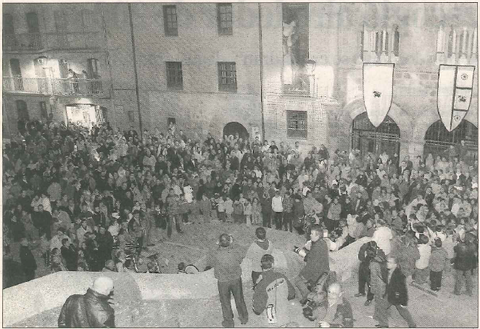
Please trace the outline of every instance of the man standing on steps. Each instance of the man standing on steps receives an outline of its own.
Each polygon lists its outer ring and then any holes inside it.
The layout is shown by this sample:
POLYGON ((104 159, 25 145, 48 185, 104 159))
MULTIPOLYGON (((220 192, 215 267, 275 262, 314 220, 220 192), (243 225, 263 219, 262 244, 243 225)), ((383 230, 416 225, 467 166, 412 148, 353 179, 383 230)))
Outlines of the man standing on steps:
POLYGON ((213 267, 215 277, 218 281, 217 283, 223 316, 222 327, 234 327, 233 314, 231 304, 231 294, 233 294, 237 310, 241 324, 246 324, 248 321, 248 311, 244 299, 242 282, 241 278, 242 270, 240 265, 244 257, 243 253, 239 247, 233 244, 233 237, 225 233, 220 235, 217 249, 213 250, 207 257, 206 266, 213 267))

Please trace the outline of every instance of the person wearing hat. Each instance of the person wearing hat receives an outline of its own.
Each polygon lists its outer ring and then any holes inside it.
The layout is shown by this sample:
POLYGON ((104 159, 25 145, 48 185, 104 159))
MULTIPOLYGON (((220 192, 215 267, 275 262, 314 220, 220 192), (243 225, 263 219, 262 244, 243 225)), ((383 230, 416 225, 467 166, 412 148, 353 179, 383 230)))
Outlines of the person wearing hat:
POLYGON ((246 324, 248 321, 248 313, 244 298, 242 281, 241 277, 242 273, 241 264, 244 258, 244 254, 239 246, 233 244, 233 237, 228 234, 224 233, 220 235, 217 248, 207 255, 206 267, 214 268, 214 277, 218 280, 217 284, 218 288, 220 301, 222 308, 223 318, 222 327, 234 327, 233 314, 231 304, 231 293, 233 295, 241 324, 246 324))
POLYGON ((115 312, 111 305, 111 299, 113 295, 114 286, 113 279, 103 276, 95 279, 92 287, 88 289, 84 295, 76 294, 68 297, 61 310, 58 320, 58 326, 61 328, 88 327, 95 328, 108 327, 112 328, 115 327, 115 312))

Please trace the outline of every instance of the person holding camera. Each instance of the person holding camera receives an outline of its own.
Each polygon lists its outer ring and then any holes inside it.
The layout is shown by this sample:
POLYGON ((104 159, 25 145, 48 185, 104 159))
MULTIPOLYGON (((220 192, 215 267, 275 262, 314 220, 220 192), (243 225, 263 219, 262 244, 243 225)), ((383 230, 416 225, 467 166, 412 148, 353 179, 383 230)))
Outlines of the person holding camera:
POLYGON ((307 301, 307 297, 310 292, 309 287, 315 285, 318 280, 323 273, 329 273, 330 269, 329 264, 329 252, 327 244, 323 238, 323 230, 321 226, 316 224, 311 226, 311 246, 304 259, 306 263, 305 267, 301 271, 294 281, 301 294, 301 304, 305 304, 307 301))
POLYGON ((260 263, 263 271, 256 286, 255 287, 253 299, 253 310, 255 314, 264 316, 266 324, 278 326, 282 326, 288 324, 290 321, 289 317, 288 300, 295 298, 295 289, 286 276, 273 270, 274 261, 274 257, 268 253, 262 256, 260 263))
POLYGON ((231 306, 231 293, 233 295, 241 323, 245 325, 248 321, 248 311, 244 299, 242 282, 241 278, 242 272, 241 265, 244 255, 239 246, 233 245, 233 237, 225 233, 220 235, 218 245, 218 249, 214 250, 207 256, 206 265, 208 267, 214 268, 214 275, 218 282, 218 288, 220 300, 222 308, 223 318, 222 327, 234 327, 233 314, 231 306))

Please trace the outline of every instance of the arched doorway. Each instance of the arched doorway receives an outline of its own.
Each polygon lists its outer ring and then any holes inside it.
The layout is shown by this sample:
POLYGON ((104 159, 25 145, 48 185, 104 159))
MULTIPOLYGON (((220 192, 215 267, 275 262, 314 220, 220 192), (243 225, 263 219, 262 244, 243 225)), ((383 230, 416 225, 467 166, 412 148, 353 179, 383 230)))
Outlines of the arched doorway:
POLYGON ((472 162, 478 159, 478 128, 468 121, 464 119, 457 128, 450 132, 445 127, 442 121, 438 120, 429 127, 425 135, 424 155, 426 156, 431 152, 435 159, 436 155, 447 156, 447 151, 450 145, 458 146, 462 140, 464 140, 468 150, 466 162, 472 162))
POLYGON ((353 121, 352 128, 352 148, 359 149, 362 156, 370 152, 378 155, 383 153, 385 151, 391 158, 395 153, 399 156, 400 148, 400 129, 393 119, 388 116, 385 119, 379 127, 375 128, 369 120, 366 112, 363 112, 356 117, 353 121))
POLYGON ((243 140, 247 140, 249 138, 249 134, 246 128, 241 124, 237 122, 231 122, 226 125, 225 126, 223 130, 223 136, 227 135, 228 136, 232 135, 235 136, 238 132, 239 138, 240 136, 243 140))

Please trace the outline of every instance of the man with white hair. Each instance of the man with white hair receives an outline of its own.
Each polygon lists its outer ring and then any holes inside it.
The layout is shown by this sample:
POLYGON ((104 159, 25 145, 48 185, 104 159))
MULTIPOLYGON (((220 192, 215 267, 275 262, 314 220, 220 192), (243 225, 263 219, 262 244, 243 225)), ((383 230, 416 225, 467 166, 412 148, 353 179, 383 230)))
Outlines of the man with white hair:
POLYGON ((112 279, 107 277, 98 277, 94 282, 92 287, 88 289, 84 295, 76 294, 68 297, 62 308, 58 321, 58 326, 62 328, 85 327, 97 328, 106 327, 115 328, 115 319, 114 310, 111 306, 109 300, 113 294, 114 284, 112 279))

